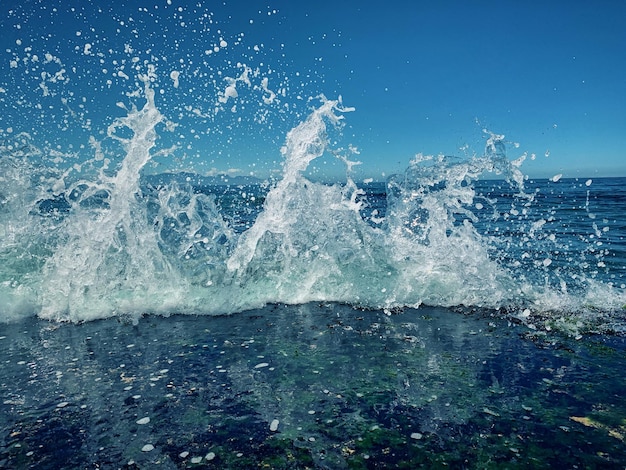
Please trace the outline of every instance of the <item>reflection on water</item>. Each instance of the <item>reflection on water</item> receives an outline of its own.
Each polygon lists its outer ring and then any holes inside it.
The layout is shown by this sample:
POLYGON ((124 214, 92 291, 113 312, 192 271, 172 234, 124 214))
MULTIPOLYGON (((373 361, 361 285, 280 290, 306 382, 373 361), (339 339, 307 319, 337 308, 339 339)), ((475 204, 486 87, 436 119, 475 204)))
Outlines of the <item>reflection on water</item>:
POLYGON ((200 464, 217 468, 374 468, 445 464, 457 468, 482 468, 501 465, 623 468, 626 461, 624 379, 611 371, 623 370, 626 360, 623 338, 586 338, 580 341, 554 335, 548 340, 532 330, 483 313, 458 312, 439 308, 424 308, 388 315, 381 311, 362 311, 336 304, 279 306, 224 317, 180 316, 143 318, 137 326, 112 319, 75 325, 55 325, 34 319, 5 326, 0 341, 1 358, 0 466, 7 468, 67 468, 108 467, 144 468, 158 464, 166 468, 185 468, 200 464))

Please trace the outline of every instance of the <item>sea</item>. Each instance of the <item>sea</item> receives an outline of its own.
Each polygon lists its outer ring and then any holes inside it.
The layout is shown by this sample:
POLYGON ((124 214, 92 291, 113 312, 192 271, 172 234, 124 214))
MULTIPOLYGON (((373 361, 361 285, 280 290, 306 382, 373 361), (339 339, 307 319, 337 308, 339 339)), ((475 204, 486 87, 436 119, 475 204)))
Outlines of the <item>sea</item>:
MULTIPOLYGON (((132 46, 109 52, 97 41, 70 50, 67 55, 47 53, 20 40, 11 52, 11 87, 0 87, 3 115, 0 142, 0 469, 185 469, 582 468, 626 469, 626 177, 530 178, 523 169, 527 155, 517 155, 503 135, 484 130, 484 149, 460 156, 416 154, 400 172, 376 179, 356 177, 357 153, 341 150, 336 143, 352 108, 321 95, 306 101, 306 110, 275 146, 279 160, 271 176, 209 172, 190 157, 180 166, 162 163, 193 148, 170 146, 171 134, 195 131, 174 122, 178 112, 214 126, 198 138, 232 139, 241 107, 274 106, 281 117, 289 107, 289 90, 271 91, 263 68, 228 62, 228 73, 203 76, 219 88, 208 106, 176 104, 180 72, 163 73, 162 59, 132 46), (310 170, 324 157, 346 169, 331 180, 310 170), (74 83, 90 88, 96 81, 95 69, 105 82, 89 99, 71 91, 74 83), (103 106, 101 122, 84 110, 103 106), (209 110, 229 119, 222 129, 209 110), (63 139, 78 139, 66 153, 63 139), (242 102, 245 91, 262 96, 242 102), (39 124, 25 128, 27 116, 39 124)), ((141 43, 143 22, 117 21, 117 36, 128 30, 141 43)), ((203 57, 238 44, 239 39, 221 38, 203 57)), ((175 13, 169 40, 191 27, 175 13)), ((180 99, 196 100, 207 94, 199 84, 180 99)), ((252 123, 267 128, 268 115, 256 113, 252 123)), ((210 26, 210 15, 191 24, 210 26)), ((33 43, 46 40, 47 36, 33 34, 33 43)))
POLYGON ((126 153, 115 167, 95 158, 94 170, 69 179, 67 170, 34 163, 39 152, 24 134, 2 146, 0 226, 0 396, 0 466, 4 468, 476 468, 623 468, 626 464, 626 383, 622 372, 626 363, 626 191, 624 178, 530 179, 507 157, 501 136, 490 134, 484 153, 470 158, 415 156, 404 172, 380 181, 315 182, 304 174, 308 165, 327 150, 327 128, 340 122, 344 109, 339 101, 326 100, 286 135, 281 175, 271 180, 203 176, 188 172, 144 173, 162 118, 149 82, 144 82, 143 107, 132 109, 108 129, 112 139, 121 126, 131 131, 120 138, 126 153))

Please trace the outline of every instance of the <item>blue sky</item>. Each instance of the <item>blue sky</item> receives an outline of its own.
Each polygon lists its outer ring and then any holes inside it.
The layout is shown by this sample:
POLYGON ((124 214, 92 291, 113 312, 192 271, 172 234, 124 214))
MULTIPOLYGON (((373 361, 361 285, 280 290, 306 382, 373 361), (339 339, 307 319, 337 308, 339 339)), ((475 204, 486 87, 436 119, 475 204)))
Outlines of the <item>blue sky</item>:
MULTIPOLYGON (((381 3, 357 1, 183 2, 172 0, 94 2, 28 1, 20 6, 1 6, 0 74, 0 139, 22 131, 29 132, 38 145, 75 159, 91 157, 90 136, 108 145, 103 133, 114 117, 124 114, 117 102, 131 103, 138 70, 152 64, 156 69, 157 107, 178 126, 173 133, 162 132, 161 145, 177 144, 174 156, 155 159, 156 169, 181 168, 205 172, 233 170, 263 176, 280 168, 280 147, 288 130, 304 118, 320 92, 333 99, 341 95, 345 104, 357 110, 348 114, 339 146, 355 145, 359 150, 359 176, 379 179, 402 170, 416 153, 462 155, 482 152, 485 141, 484 127, 520 145, 510 147, 510 158, 529 154, 523 170, 531 176, 548 177, 558 173, 573 177, 626 175, 626 3, 621 1, 587 2, 565 1, 389 1, 381 3), (234 81, 239 96, 224 96, 226 86, 234 81)), ((342 174, 342 164, 328 156, 315 164, 318 175, 333 177, 342 174)))
MULTIPOLYGON (((392 2, 381 4, 373 2, 337 2, 334 8, 319 8, 309 14, 313 24, 325 23, 327 29, 341 31, 341 47, 325 55, 321 46, 314 52, 325 57, 324 70, 328 83, 335 84, 347 103, 356 107, 358 111, 349 117, 363 160, 381 166, 401 164, 415 152, 457 154, 465 144, 475 151, 481 151, 482 127, 505 135, 530 154, 525 170, 535 174, 563 173, 572 176, 582 175, 626 173, 626 3, 617 1, 600 3, 568 1, 493 2, 483 1, 392 2)), ((327 47, 332 38, 322 42, 327 47)))

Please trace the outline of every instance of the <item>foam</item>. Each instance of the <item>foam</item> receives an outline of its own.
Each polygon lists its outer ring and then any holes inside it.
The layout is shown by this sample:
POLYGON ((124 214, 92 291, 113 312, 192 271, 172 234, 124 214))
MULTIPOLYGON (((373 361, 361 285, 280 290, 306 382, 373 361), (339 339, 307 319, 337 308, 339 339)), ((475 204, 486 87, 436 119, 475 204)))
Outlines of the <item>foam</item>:
MULTIPOLYGON (((552 218, 532 213, 534 195, 526 193, 519 160, 510 161, 505 154, 504 136, 489 134, 485 154, 466 159, 417 154, 404 173, 390 177, 386 185, 387 201, 384 215, 373 211, 370 219, 362 217, 369 200, 350 176, 355 163, 331 147, 329 134, 342 126, 345 114, 354 110, 337 101, 320 97, 320 104, 305 120, 288 132, 282 149, 282 176, 262 194, 256 187, 236 191, 243 205, 226 206, 211 195, 194 191, 189 179, 153 187, 141 183, 143 168, 164 150, 154 150, 158 135, 171 127, 158 109, 152 82, 157 79, 152 69, 141 77, 144 106, 124 107, 128 115, 115 120, 108 128, 108 139, 119 143, 126 154, 114 173, 105 157, 98 153, 90 165, 103 165, 93 178, 68 181, 68 170, 53 171, 48 180, 58 194, 51 217, 15 219, 24 206, 38 210, 41 187, 32 186, 30 172, 38 172, 25 161, 3 160, 17 190, 5 203, 5 260, 24 250, 34 253, 42 246, 44 251, 20 274, 6 271, 0 294, 5 300, 5 320, 35 314, 52 320, 83 321, 113 316, 140 316, 147 313, 168 315, 172 313, 217 314, 234 313, 272 303, 340 302, 389 311, 423 305, 499 309, 534 327, 575 331, 606 313, 608 320, 625 302, 623 291, 582 272, 572 276, 559 259, 559 238, 546 230, 552 218), (333 153, 346 165, 347 177, 343 184, 327 185, 312 182, 304 176, 313 161, 333 153), (476 184, 485 173, 501 176, 509 194, 507 206, 477 192, 476 184), (251 209, 258 212, 248 228, 236 231, 227 219, 251 209), (498 221, 492 235, 477 229, 489 219, 490 210, 498 221), (525 234, 518 242, 499 233, 501 229, 525 234)), ((591 218, 595 228, 586 245, 599 268, 608 250, 594 248, 607 232, 591 218)))

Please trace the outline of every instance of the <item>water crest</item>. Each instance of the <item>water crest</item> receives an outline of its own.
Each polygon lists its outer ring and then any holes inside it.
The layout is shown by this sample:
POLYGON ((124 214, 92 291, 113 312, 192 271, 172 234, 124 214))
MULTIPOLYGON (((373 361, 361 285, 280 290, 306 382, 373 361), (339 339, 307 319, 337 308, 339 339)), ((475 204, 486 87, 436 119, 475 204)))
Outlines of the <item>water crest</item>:
MULTIPOLYGON (((296 71, 286 57, 243 33, 228 34, 215 14, 167 3, 163 8, 140 8, 126 19, 101 9, 55 7, 48 12, 51 25, 66 13, 86 21, 78 30, 44 38, 26 30, 33 13, 18 7, 10 12, 17 36, 6 50, 9 67, 0 95, 4 112, 0 140, 0 294, 3 321, 35 314, 48 319, 77 322, 105 317, 181 313, 215 314, 234 313, 272 303, 340 302, 389 312, 422 305, 484 309, 542 329, 557 328, 571 332, 602 329, 622 330, 622 308, 626 302, 624 274, 624 226, 619 223, 624 191, 609 181, 531 181, 523 172, 524 155, 512 155, 505 137, 485 130, 484 148, 463 157, 417 155, 403 172, 379 181, 357 179, 358 152, 340 135, 352 109, 339 100, 318 96, 320 67, 296 71), (214 155, 227 157, 244 143, 259 157, 248 176, 240 167, 221 174, 209 166, 214 155), (345 177, 326 185, 314 177, 316 169, 330 161, 345 168, 345 177), (111 36, 99 35, 89 24, 114 24, 111 36), (152 29, 157 26, 166 40, 162 48, 154 48, 152 29), (201 37, 204 44, 190 46, 191 37, 201 37)), ((271 22, 276 10, 258 11, 271 22)), ((247 24, 254 39, 256 24, 252 18, 247 24)))
POLYGON ((623 287, 603 281, 595 270, 584 269, 592 256, 596 267, 606 267, 604 260, 610 249, 595 250, 609 231, 592 221, 593 233, 581 243, 581 234, 559 233, 556 211, 541 206, 544 188, 525 187, 521 158, 511 161, 506 157, 504 137, 489 133, 484 153, 470 158, 415 156, 404 173, 391 176, 382 187, 373 183, 359 187, 352 178, 353 157, 330 145, 329 133, 341 127, 347 109, 340 101, 321 98, 321 104, 285 137, 282 176, 272 183, 228 186, 209 185, 202 187, 164 174, 158 181, 141 175, 148 162, 168 149, 154 150, 160 126, 165 133, 169 124, 158 109, 150 77, 143 76, 143 106, 131 106, 126 116, 116 119, 107 130, 108 140, 119 143, 125 155, 116 168, 106 159, 96 158, 90 163, 96 170, 72 181, 61 168, 36 168, 29 162, 39 153, 23 135, 21 146, 4 147, 5 187, 3 200, 4 258, 15 257, 16 250, 26 250, 27 256, 4 267, 3 291, 11 316, 24 309, 50 319, 80 321, 114 315, 140 315, 146 313, 232 313, 272 303, 345 302, 359 307, 391 310, 426 305, 502 310, 513 317, 550 326, 576 312, 576 326, 583 317, 618 311, 624 302, 623 287), (346 163, 346 181, 331 185, 310 181, 305 174, 312 161, 332 153, 346 163), (580 260, 568 264, 578 248, 580 260))

